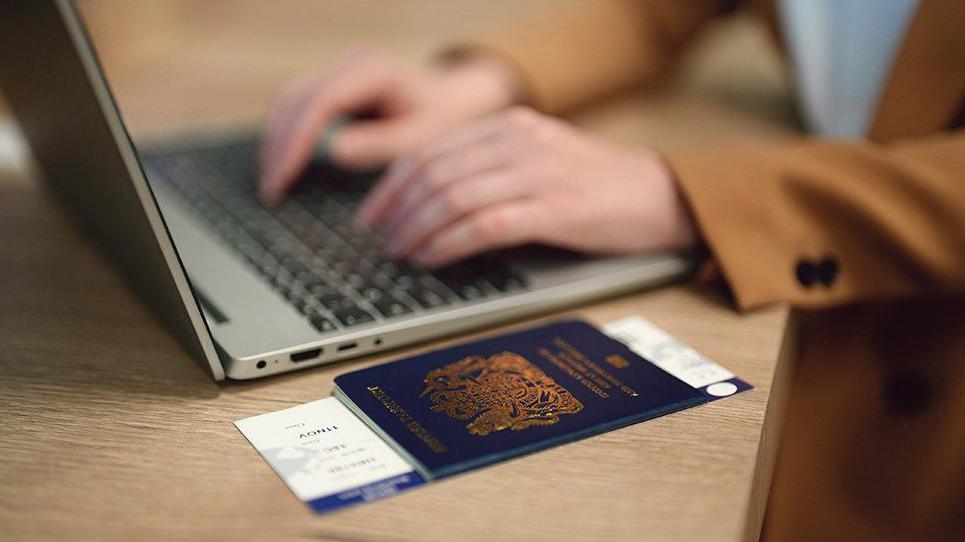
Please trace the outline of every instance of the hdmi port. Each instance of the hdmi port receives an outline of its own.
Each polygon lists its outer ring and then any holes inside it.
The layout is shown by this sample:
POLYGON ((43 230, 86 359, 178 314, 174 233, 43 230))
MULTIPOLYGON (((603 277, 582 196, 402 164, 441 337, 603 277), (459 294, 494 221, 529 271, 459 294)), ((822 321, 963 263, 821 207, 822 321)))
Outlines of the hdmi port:
POLYGON ((290 357, 290 361, 296 363, 315 359, 319 357, 322 351, 321 347, 291 354, 290 357))
POLYGON ((357 342, 348 342, 350 343, 345 343, 338 346, 337 349, 338 352, 344 352, 349 351, 354 349, 358 346, 357 342))

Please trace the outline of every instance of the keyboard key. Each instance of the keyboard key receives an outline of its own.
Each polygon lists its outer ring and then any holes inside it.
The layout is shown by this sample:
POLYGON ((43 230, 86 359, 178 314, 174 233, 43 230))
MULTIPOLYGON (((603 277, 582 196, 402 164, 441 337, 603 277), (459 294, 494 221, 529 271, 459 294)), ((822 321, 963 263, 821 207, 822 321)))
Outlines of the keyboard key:
POLYGON ((524 278, 515 274, 508 272, 504 274, 492 277, 487 277, 490 283, 498 290, 502 292, 510 292, 525 289, 526 287, 526 282, 524 278))
POLYGON ((490 288, 486 282, 463 267, 454 266, 444 270, 437 271, 434 275, 438 280, 444 284, 461 298, 465 300, 476 300, 485 297, 490 288))
POLYGON ((322 305, 330 309, 340 308, 351 303, 349 299, 340 291, 329 286, 323 285, 314 285, 308 289, 309 295, 318 301, 322 305))
POLYGON ((411 308, 390 294, 386 293, 378 300, 372 302, 373 306, 384 316, 389 318, 406 314, 413 312, 411 308))
POLYGON ((353 223, 355 209, 379 175, 370 173, 361 174, 333 169, 322 165, 313 165, 285 203, 266 209, 257 198, 256 141, 251 141, 151 157, 151 168, 189 204, 190 209, 211 224, 213 231, 254 267, 277 292, 283 295, 322 332, 338 327, 337 321, 351 326, 375 320, 374 313, 390 318, 412 313, 418 307, 431 309, 461 300, 471 301, 525 288, 527 283, 493 258, 481 258, 432 273, 410 262, 387 259, 381 235, 353 223), (352 301, 365 299, 373 310, 371 314, 352 301))
POLYGON ((299 300, 308 299, 312 297, 306 288, 297 282, 293 281, 288 285, 286 298, 293 303, 297 303, 299 300))
POLYGON ((355 289, 361 291, 370 288, 379 288, 378 284, 375 281, 375 277, 372 275, 353 271, 345 275, 345 282, 355 289))
POLYGON ((463 284, 452 290, 460 297, 465 300, 475 300, 480 299, 486 296, 484 288, 480 283, 471 283, 467 284, 463 284))
POLYGON ((351 326, 374 321, 374 317, 370 314, 357 306, 352 306, 332 311, 338 320, 346 326, 351 326))
POLYGON ((297 282, 307 288, 317 285, 324 284, 327 282, 318 274, 311 271, 301 271, 294 274, 294 281, 297 282))
POLYGON ((387 276, 394 277, 399 274, 400 270, 398 264, 393 261, 384 261, 378 263, 377 266, 378 269, 387 276))
POLYGON ((304 315, 308 316, 319 309, 321 307, 314 298, 308 296, 303 297, 299 297, 293 300, 292 303, 296 309, 304 315))
POLYGON ((370 287, 358 291, 364 298, 370 302, 374 302, 383 299, 387 294, 381 288, 375 287, 370 287))
POLYGON ((263 275, 270 280, 280 268, 278 261, 271 255, 266 253, 262 259, 256 264, 263 275))
POLYGON ((293 275, 297 275, 299 273, 306 273, 310 271, 309 267, 297 258, 292 256, 285 256, 280 261, 281 266, 293 275))
POLYGON ((448 302, 445 294, 439 291, 439 289, 425 286, 420 284, 415 284, 405 292, 424 308, 430 309, 446 305, 448 302))
POLYGON ((321 315, 317 314, 313 314, 309 316, 309 320, 313 327, 320 332, 325 332, 332 331, 338 328, 336 326, 331 320, 321 315))

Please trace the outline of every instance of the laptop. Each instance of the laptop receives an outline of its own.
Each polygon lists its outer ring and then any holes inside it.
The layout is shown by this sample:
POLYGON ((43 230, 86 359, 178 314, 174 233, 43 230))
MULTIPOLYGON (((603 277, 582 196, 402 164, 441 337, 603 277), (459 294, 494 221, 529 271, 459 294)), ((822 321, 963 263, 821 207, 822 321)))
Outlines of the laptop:
POLYGON ((310 166, 286 203, 267 209, 255 198, 257 133, 214 141, 186 138, 155 148, 136 149, 124 125, 78 11, 69 0, 10 0, 0 5, 0 74, 3 90, 50 188, 77 222, 117 265, 127 281, 215 379, 251 379, 350 358, 667 282, 684 276, 692 266, 692 259, 676 253, 614 258, 592 258, 547 248, 531 247, 482 255, 445 268, 431 270, 386 256, 379 235, 352 223, 354 210, 378 174, 342 171, 319 160, 310 166))

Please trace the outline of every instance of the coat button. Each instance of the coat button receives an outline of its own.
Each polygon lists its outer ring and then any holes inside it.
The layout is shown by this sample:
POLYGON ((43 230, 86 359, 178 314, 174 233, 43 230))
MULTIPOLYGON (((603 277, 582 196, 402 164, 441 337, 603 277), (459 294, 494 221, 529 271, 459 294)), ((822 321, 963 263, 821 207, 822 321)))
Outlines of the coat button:
POLYGON ((931 401, 933 393, 932 387, 923 375, 915 371, 906 369, 893 371, 885 376, 882 391, 882 398, 886 408, 889 413, 896 416, 909 416, 914 415, 926 409, 931 401))
POLYGON ((839 262, 834 257, 826 257, 817 267, 817 278, 824 286, 829 287, 834 283, 838 275, 840 268, 839 262))
POLYGON ((799 283, 803 286, 808 288, 812 287, 816 280, 818 280, 818 268, 812 261, 805 259, 800 259, 795 268, 795 275, 799 283))

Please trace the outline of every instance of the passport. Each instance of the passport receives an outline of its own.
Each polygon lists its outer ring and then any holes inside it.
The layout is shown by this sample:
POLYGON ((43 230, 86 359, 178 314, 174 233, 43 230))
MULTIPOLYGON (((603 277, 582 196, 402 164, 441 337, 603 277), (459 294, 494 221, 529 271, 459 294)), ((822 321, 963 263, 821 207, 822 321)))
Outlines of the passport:
POLYGON ((584 321, 569 320, 464 344, 341 375, 335 379, 334 395, 404 457, 425 480, 437 479, 664 415, 713 400, 713 395, 679 379, 584 321))

